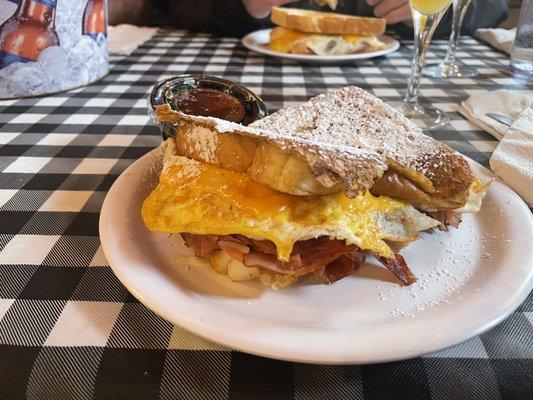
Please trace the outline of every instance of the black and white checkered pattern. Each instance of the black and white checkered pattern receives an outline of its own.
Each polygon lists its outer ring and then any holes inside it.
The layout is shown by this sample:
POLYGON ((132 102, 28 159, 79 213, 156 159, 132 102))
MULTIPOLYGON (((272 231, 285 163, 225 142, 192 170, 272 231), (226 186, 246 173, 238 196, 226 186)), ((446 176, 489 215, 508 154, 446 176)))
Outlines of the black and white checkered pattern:
MULTIPOLYGON (((290 64, 248 52, 236 40, 161 31, 129 57, 114 59, 112 71, 102 81, 87 87, 42 98, 0 101, 0 399, 331 399, 520 399, 533 398, 533 296, 497 328, 458 346, 412 360, 379 365, 359 366, 306 365, 265 359, 230 350, 211 343, 161 319, 135 300, 113 275, 100 246, 98 234, 99 211, 106 193, 117 176, 132 162, 161 142, 158 129, 150 122, 146 112, 146 99, 152 83, 169 76, 185 73, 206 73, 241 82, 262 96, 272 111, 335 87, 356 84, 387 100, 399 100, 405 88, 410 62, 410 48, 403 46, 398 53, 358 64, 323 66, 290 64)), ((422 100, 450 112, 451 124, 431 134, 486 166, 496 140, 453 112, 459 102, 482 89, 519 88, 524 84, 507 75, 507 57, 472 39, 465 39, 458 55, 462 61, 479 69, 482 75, 476 79, 422 80, 422 100)), ((433 44, 429 62, 442 58, 445 43, 433 44)))

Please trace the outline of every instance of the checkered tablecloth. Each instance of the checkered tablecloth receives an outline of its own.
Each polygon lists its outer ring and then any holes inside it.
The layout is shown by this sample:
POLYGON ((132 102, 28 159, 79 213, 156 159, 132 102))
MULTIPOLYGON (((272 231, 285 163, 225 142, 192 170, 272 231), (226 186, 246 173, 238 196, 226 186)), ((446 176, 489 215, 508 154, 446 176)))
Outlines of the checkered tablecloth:
MULTIPOLYGON (((160 143, 159 131, 147 117, 146 97, 154 81, 182 73, 212 74, 243 83, 262 96, 271 112, 287 104, 301 102, 330 88, 356 84, 387 100, 400 100, 409 70, 410 48, 403 46, 398 53, 358 64, 323 66, 289 64, 248 52, 236 40, 161 31, 129 57, 114 59, 110 74, 100 82, 80 89, 42 98, 0 101, 0 399, 393 399, 533 399, 533 296, 497 328, 458 346, 412 360, 369 366, 331 366, 298 364, 260 358, 217 346, 161 319, 135 300, 113 275, 100 246, 98 231, 99 212, 105 196, 116 177, 131 163, 160 143)), ((498 142, 453 112, 456 105, 470 95, 485 89, 524 87, 522 83, 508 76, 506 56, 472 39, 465 39, 458 54, 461 60, 482 72, 476 79, 422 80, 422 100, 450 112, 451 124, 431 134, 484 165, 498 142)), ((446 43, 434 43, 429 62, 443 56, 446 43)), ((431 332, 421 332, 420 341, 431 332)))

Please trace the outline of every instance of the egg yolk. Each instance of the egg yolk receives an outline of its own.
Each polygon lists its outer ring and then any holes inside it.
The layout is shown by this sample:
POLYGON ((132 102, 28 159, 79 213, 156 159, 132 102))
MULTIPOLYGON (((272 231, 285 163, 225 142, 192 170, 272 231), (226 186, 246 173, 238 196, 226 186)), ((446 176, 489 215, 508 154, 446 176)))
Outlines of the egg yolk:
POLYGON ((241 234, 251 238, 271 240, 277 246, 279 260, 288 260, 295 242, 304 238, 314 237, 313 231, 340 233, 363 249, 373 251, 390 258, 394 253, 381 238, 381 232, 375 220, 375 212, 391 212, 406 207, 403 203, 384 196, 376 197, 367 192, 353 199, 348 198, 341 192, 333 195, 321 196, 300 196, 283 193, 259 184, 244 174, 222 169, 212 165, 194 162, 195 172, 186 171, 184 166, 178 164, 168 168, 161 175, 159 184, 144 202, 142 210, 142 216, 148 229, 155 231, 174 233, 186 232, 200 234, 241 234))
POLYGON ((274 51, 285 53, 290 52, 295 42, 307 36, 305 33, 298 32, 294 30, 285 28, 276 28, 272 31, 270 39, 269 48, 274 51))

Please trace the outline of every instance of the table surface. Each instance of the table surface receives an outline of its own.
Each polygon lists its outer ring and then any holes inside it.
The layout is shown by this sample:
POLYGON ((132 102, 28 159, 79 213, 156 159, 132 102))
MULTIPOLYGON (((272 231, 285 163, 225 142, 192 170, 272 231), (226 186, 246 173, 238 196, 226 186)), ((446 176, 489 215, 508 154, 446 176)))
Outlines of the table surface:
MULTIPOLYGON (((533 391, 533 295, 505 321, 491 331, 452 348, 407 361, 365 366, 334 366, 298 364, 266 359, 222 348, 169 323, 145 308, 122 286, 112 272, 100 246, 98 231, 99 212, 106 193, 116 178, 129 164, 162 142, 158 130, 147 115, 146 98, 152 84, 161 78, 186 73, 212 74, 243 83, 262 96, 271 112, 287 104, 301 102, 330 88, 355 84, 388 101, 401 99, 410 65, 410 47, 404 46, 395 54, 357 64, 322 66, 289 64, 248 52, 236 40, 166 31, 162 31, 128 57, 113 57, 111 72, 102 81, 84 88, 41 98, 0 101, 0 398, 5 399, 226 399, 382 399, 402 398, 466 399, 530 399, 533 391)), ((507 74, 508 57, 469 37, 462 42, 458 57, 481 72, 476 79, 421 80, 422 100, 450 112, 451 123, 431 135, 484 165, 498 142, 454 112, 457 104, 476 92, 500 88, 520 88, 524 85, 507 74)), ((445 51, 445 42, 435 42, 428 56, 428 62, 437 61, 445 51)))

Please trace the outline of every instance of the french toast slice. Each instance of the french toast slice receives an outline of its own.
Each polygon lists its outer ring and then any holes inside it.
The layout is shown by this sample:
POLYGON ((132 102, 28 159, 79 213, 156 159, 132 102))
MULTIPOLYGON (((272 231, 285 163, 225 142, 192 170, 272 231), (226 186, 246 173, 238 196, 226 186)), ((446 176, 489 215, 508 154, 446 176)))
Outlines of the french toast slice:
POLYGON ((376 195, 385 195, 403 200, 424 211, 451 210, 459 208, 466 203, 474 178, 466 160, 451 148, 425 135, 410 121, 399 112, 358 87, 346 87, 314 98, 302 105, 287 107, 246 127, 214 118, 192 116, 172 111, 169 106, 161 106, 155 111, 160 121, 179 122, 176 134, 179 154, 227 169, 249 173, 257 182, 283 192, 300 195, 323 195, 343 190, 349 198, 369 190, 376 195))
POLYGON ((251 137, 240 135, 220 135, 209 127, 200 125, 192 121, 184 120, 180 122, 175 139, 177 151, 184 156, 216 165, 225 169, 232 170, 238 172, 246 172, 252 163, 257 146, 257 140, 251 137))
POLYGON ((271 21, 276 25, 302 32, 335 35, 379 36, 385 33, 386 27, 386 18, 363 17, 329 12, 322 12, 295 8, 273 7, 271 15, 271 21))
POLYGON ((343 189, 341 181, 337 179, 334 185, 326 186, 318 182, 305 159, 297 154, 281 151, 275 146, 252 137, 246 136, 226 134, 219 134, 214 130, 191 121, 183 120, 179 125, 176 132, 175 143, 178 154, 200 161, 209 163, 219 167, 237 172, 248 172, 257 182, 283 192, 298 195, 320 195, 336 193, 343 189))

